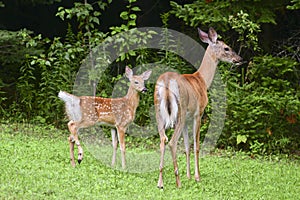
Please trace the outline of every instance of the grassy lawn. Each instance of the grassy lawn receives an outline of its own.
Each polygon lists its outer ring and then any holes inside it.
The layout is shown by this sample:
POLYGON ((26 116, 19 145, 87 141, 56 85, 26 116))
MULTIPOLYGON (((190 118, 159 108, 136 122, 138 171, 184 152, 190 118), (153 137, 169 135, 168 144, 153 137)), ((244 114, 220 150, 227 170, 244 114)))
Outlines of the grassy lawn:
MULTIPOLYGON (((28 126, 17 124, 8 126, 3 124, 0 127, 0 199, 121 199, 246 199, 299 199, 300 193, 300 166, 299 161, 258 159, 253 159, 241 154, 233 156, 207 156, 200 159, 201 182, 197 183, 192 179, 188 181, 185 175, 185 166, 184 155, 179 155, 179 165, 182 184, 182 188, 178 189, 175 186, 175 180, 172 165, 167 165, 164 172, 164 190, 156 189, 158 170, 145 173, 128 173, 113 169, 103 164, 98 160, 83 146, 85 153, 85 157, 81 165, 72 168, 69 163, 69 150, 66 133, 50 127, 28 126)), ((159 160, 157 160, 157 170, 159 160)))

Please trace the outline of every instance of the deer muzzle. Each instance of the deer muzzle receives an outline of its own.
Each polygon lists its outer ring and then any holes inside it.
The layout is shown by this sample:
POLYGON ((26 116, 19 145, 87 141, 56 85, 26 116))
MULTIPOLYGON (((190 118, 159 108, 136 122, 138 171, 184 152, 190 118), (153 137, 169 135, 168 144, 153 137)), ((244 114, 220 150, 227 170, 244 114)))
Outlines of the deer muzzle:
POLYGON ((146 93, 148 91, 147 88, 143 88, 141 91, 142 93, 146 93))
POLYGON ((236 65, 240 65, 246 62, 243 62, 243 58, 239 56, 237 56, 233 61, 234 64, 236 65))

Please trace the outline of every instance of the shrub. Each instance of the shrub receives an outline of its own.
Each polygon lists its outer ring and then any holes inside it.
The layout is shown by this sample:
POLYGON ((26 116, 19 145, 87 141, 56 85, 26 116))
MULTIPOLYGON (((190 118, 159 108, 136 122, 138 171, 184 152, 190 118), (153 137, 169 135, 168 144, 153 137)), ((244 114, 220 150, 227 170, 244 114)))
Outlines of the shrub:
POLYGON ((227 87, 228 91, 228 101, 226 125, 225 125, 223 138, 219 143, 223 145, 229 145, 238 148, 242 148, 257 153, 275 152, 286 153, 285 151, 291 151, 299 148, 299 128, 300 123, 299 119, 300 103, 299 83, 296 81, 299 76, 299 71, 295 70, 300 66, 297 62, 289 58, 280 58, 267 55, 265 56, 255 57, 249 65, 245 80, 245 84, 241 85, 237 84, 236 78, 229 78, 227 87))

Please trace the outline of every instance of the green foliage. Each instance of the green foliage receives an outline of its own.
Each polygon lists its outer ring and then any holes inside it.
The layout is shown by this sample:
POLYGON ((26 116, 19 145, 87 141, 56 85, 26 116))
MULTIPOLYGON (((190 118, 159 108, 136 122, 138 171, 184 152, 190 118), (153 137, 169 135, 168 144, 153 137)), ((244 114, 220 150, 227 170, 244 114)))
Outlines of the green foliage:
POLYGON ((231 1, 196 1, 190 4, 179 5, 178 3, 171 1, 172 10, 170 12, 178 18, 183 20, 187 26, 204 28, 202 26, 212 26, 220 33, 225 31, 226 40, 228 37, 232 41, 240 41, 240 51, 242 50, 243 54, 248 53, 247 58, 256 55, 256 51, 260 50, 258 39, 258 33, 261 32, 261 24, 267 23, 276 24, 275 20, 276 16, 275 14, 276 10, 284 9, 285 5, 285 1, 276 1, 276 2, 269 0, 265 1, 261 0, 248 0, 242 1, 235 0, 231 1), (232 33, 231 29, 235 30, 238 36, 232 33), (231 32, 228 36, 226 32, 231 32))
POLYGON ((76 22, 78 23, 78 27, 75 28, 79 30, 79 34, 83 34, 81 39, 87 44, 90 45, 90 50, 94 47, 101 42, 102 38, 105 36, 101 31, 100 33, 97 29, 100 24, 99 17, 101 15, 101 11, 104 11, 108 6, 111 2, 111 0, 106 1, 108 2, 102 1, 97 1, 96 4, 82 3, 75 2, 73 7, 68 9, 63 7, 59 7, 56 16, 60 17, 63 20, 71 20, 75 18, 76 22))
POLYGON ((51 121, 57 123, 61 116, 62 112, 53 112, 53 109, 57 110, 61 110, 61 104, 57 97, 58 90, 70 90, 72 85, 80 62, 85 51, 80 42, 69 44, 60 42, 59 38, 55 38, 46 53, 38 56, 33 56, 29 57, 27 63, 21 67, 21 75, 18 82, 17 89, 20 95, 18 104, 22 112, 23 117, 30 119, 34 117, 43 117, 47 121, 51 121))
POLYGON ((242 10, 235 15, 237 16, 230 15, 229 17, 229 21, 228 21, 231 26, 239 35, 238 41, 240 42, 242 46, 244 46, 249 49, 253 48, 254 51, 259 49, 258 40, 258 34, 261 30, 260 25, 254 22, 249 19, 249 14, 245 13, 242 10))
MULTIPOLYGON (((44 50, 40 49, 41 45, 40 41, 41 35, 35 36, 34 38, 32 31, 31 31, 24 29, 23 30, 15 31, 0 30, 0 45, 1 51, 0 58, 0 62, 2 66, 5 66, 5 71, 16 70, 15 68, 19 69, 15 66, 21 65, 24 61, 26 57, 26 55, 36 55, 42 52, 44 50)), ((0 72, 4 73, 4 70, 0 72)), ((1 76, 4 77, 6 76, 1 76)))
MULTIPOLYGON (((0 94, 1 104, 0 115, 7 116, 10 114, 8 110, 9 106, 14 104, 14 103, 17 98, 15 94, 16 88, 16 84, 17 80, 20 75, 20 68, 24 63, 29 56, 37 55, 45 51, 41 48, 44 42, 40 41, 41 35, 33 36, 32 32, 25 29, 17 31, 12 31, 0 30, 0 66, 1 64, 0 73, 0 94)), ((34 74, 31 75, 34 76, 34 74)))
POLYGON ((55 15, 58 16, 63 20, 67 19, 70 20, 75 18, 78 24, 78 28, 79 34, 82 34, 80 38, 84 45, 88 46, 89 54, 89 59, 90 63, 85 63, 90 66, 89 73, 89 80, 93 86, 93 94, 96 95, 96 82, 99 72, 99 65, 107 65, 107 60, 110 58, 105 58, 96 65, 94 62, 93 53, 94 55, 93 48, 99 44, 106 35, 103 33, 98 31, 96 27, 100 25, 99 17, 102 13, 99 11, 104 11, 108 6, 111 2, 111 0, 106 1, 108 2, 102 1, 97 1, 96 4, 90 4, 86 2, 84 3, 74 3, 74 7, 68 9, 61 7, 58 8, 58 13, 55 15), (94 6, 97 5, 98 7, 94 6))
MULTIPOLYGON (((225 134, 224 137, 229 139, 226 143, 237 147, 251 150, 257 153, 269 153, 273 152, 288 153, 284 151, 292 151, 299 148, 299 137, 297 134, 300 124, 299 119, 300 101, 299 84, 294 81, 299 75, 299 71, 296 70, 300 64, 291 59, 268 56, 262 56, 260 57, 255 57, 249 67, 246 77, 246 83, 241 86, 236 83, 238 79, 229 77, 227 81, 228 97, 228 103, 226 125, 224 130, 225 134), (292 117, 295 118, 294 121, 287 120, 292 117)), ((236 76, 236 74, 232 74, 229 76, 236 76)))
MULTIPOLYGON (((61 42, 61 38, 54 38, 45 52, 38 55, 28 56, 26 62, 21 68, 20 72, 21 74, 18 80, 17 89, 19 96, 17 103, 13 105, 19 113, 20 118, 36 119, 40 122, 54 123, 55 125, 61 124, 61 119, 63 115, 62 103, 57 97, 59 90, 71 91, 75 78, 76 73, 81 65, 82 60, 88 55, 87 52, 100 41, 105 35, 96 30, 94 25, 99 23, 98 18, 97 17, 101 14, 98 12, 93 12, 93 7, 89 4, 85 4, 75 3, 75 7, 71 9, 59 8, 58 16, 59 16, 63 19, 70 19, 74 17, 78 20, 80 31, 76 34, 72 33, 70 25, 68 31, 65 42, 61 42), (53 112, 54 109, 60 112, 53 112)), ((36 38, 26 43, 30 45, 31 47, 38 41, 36 38)), ((99 1, 98 6, 104 9, 107 4, 99 1)), ((50 41, 46 39, 44 41, 48 43, 50 41)))
POLYGON ((138 6, 134 6, 133 3, 134 3, 138 0, 129 0, 128 3, 130 3, 126 6, 127 10, 121 12, 120 15, 121 19, 128 23, 126 24, 122 24, 121 26, 117 27, 110 27, 111 31, 112 30, 111 34, 114 35, 117 33, 124 31, 127 31, 132 28, 136 27, 136 22, 137 16, 136 12, 142 11, 141 10, 138 6))
POLYGON ((295 10, 300 9, 300 0, 291 0, 290 3, 291 1, 292 5, 288 5, 287 8, 288 9, 295 10))
POLYGON ((0 78, 0 113, 4 113, 3 114, 5 113, 5 108, 1 105, 5 103, 2 103, 8 98, 4 96, 5 94, 6 93, 2 91, 2 90, 4 86, 4 84, 2 80, 0 78))
MULTIPOLYGON (((75 2, 73 7, 69 9, 63 8, 64 7, 59 7, 56 16, 59 16, 62 20, 76 18, 77 23, 78 21, 78 26, 79 30, 83 30, 87 31, 91 30, 95 28, 95 25, 99 25, 100 23, 99 18, 98 18, 101 14, 101 12, 97 11, 95 11, 92 5, 87 3, 81 3, 75 2)), ((99 7, 101 4, 101 10, 103 7, 103 11, 107 5, 107 3, 99 2, 99 7)))
POLYGON ((114 26, 110 27, 111 33, 111 35, 115 35, 121 32, 125 31, 129 31, 131 33, 127 35, 125 33, 124 37, 117 36, 116 40, 115 41, 119 49, 116 49, 118 54, 120 57, 115 61, 120 62, 127 60, 131 60, 129 59, 137 55, 135 50, 132 50, 128 47, 135 45, 145 45, 146 43, 146 39, 152 36, 146 33, 140 32, 135 29, 136 25, 137 15, 136 13, 140 12, 142 10, 137 6, 132 5, 138 0, 129 0, 125 11, 122 11, 120 15, 121 19, 125 22, 119 26, 114 26), (145 38, 144 40, 140 41, 140 38, 145 38))
POLYGON ((263 23, 275 23, 275 10, 283 6, 284 6, 285 1, 276 1, 276 2, 269 0, 268 1, 258 0, 255 1, 251 0, 241 1, 236 0, 232 1, 196 1, 190 4, 184 4, 183 6, 171 1, 172 11, 170 12, 185 22, 192 27, 196 27, 200 25, 209 25, 214 27, 218 30, 223 31, 230 29, 229 22, 229 17, 237 15, 241 10, 245 13, 248 13, 250 20, 258 24, 263 23))

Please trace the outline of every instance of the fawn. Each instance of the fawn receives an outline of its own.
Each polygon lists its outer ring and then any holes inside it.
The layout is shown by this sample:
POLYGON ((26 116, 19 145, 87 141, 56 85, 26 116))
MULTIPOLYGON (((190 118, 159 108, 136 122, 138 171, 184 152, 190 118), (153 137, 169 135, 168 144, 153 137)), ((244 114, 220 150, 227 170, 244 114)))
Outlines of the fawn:
POLYGON ((117 147, 118 139, 120 146, 122 163, 122 167, 125 168, 126 164, 125 159, 125 133, 128 126, 134 119, 135 117, 136 110, 139 104, 139 92, 145 93, 147 89, 143 83, 150 77, 152 71, 150 70, 146 71, 140 75, 133 75, 133 71, 128 67, 126 65, 125 73, 130 82, 130 85, 126 96, 119 98, 106 98, 90 96, 76 96, 63 91, 59 91, 58 97, 64 101, 66 106, 66 112, 69 119, 68 128, 71 134, 68 139, 69 140, 70 150, 71 165, 75 167, 74 154, 74 144, 76 144, 78 148, 78 163, 80 164, 83 158, 83 151, 78 138, 78 130, 81 128, 90 127, 97 123, 105 124, 114 127, 111 129, 113 150, 112 165, 115 165, 117 147))

